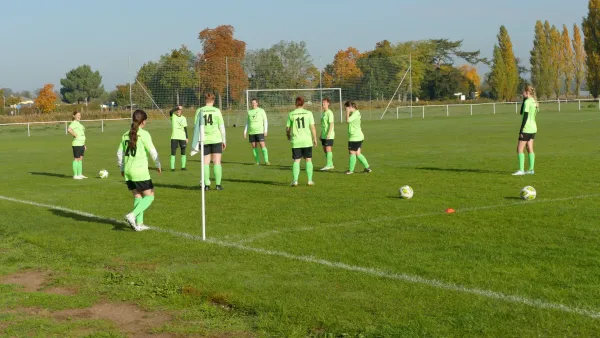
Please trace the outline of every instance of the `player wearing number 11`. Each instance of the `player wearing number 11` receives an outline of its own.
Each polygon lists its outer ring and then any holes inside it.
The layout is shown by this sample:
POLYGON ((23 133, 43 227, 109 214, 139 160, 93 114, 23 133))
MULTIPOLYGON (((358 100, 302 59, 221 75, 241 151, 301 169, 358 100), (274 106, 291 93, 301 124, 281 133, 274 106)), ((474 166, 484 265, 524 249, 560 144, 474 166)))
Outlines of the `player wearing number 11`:
POLYGON ((305 100, 301 97, 296 97, 296 109, 289 113, 286 125, 286 132, 288 140, 290 140, 292 145, 292 156, 294 161, 292 169, 293 177, 292 187, 298 186, 298 181, 300 170, 300 162, 303 157, 306 162, 306 171, 308 178, 308 186, 314 185, 313 179, 312 147, 317 145, 315 124, 314 120, 313 113, 303 108, 305 100))

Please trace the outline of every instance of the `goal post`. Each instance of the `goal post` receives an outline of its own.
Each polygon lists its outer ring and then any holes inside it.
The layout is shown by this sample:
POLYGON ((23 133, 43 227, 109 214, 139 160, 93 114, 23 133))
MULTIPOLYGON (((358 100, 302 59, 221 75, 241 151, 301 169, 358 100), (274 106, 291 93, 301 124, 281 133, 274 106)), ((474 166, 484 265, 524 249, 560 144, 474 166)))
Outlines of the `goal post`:
POLYGON ((333 112, 339 108, 340 119, 339 122, 343 121, 343 113, 342 88, 308 88, 306 89, 250 89, 246 90, 246 110, 251 110, 251 100, 255 98, 259 100, 261 109, 262 108, 266 111, 271 126, 273 119, 274 125, 285 124, 285 118, 287 118, 287 114, 295 109, 295 99, 299 96, 303 96, 305 103, 305 108, 315 113, 320 112, 322 99, 327 97, 330 101, 330 108, 333 112))

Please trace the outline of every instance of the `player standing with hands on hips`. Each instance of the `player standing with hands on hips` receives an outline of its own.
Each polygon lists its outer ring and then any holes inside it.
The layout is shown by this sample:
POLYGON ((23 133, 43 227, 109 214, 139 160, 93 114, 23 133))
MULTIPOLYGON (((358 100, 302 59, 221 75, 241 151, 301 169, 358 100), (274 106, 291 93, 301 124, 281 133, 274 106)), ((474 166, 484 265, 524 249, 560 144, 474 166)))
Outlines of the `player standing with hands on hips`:
POLYGON ((289 113, 286 125, 286 130, 287 138, 291 141, 292 147, 293 167, 292 165, 293 180, 291 184, 292 187, 297 187, 300 170, 300 162, 303 157, 306 162, 306 171, 308 178, 308 186, 314 186, 312 179, 313 175, 312 148, 317 145, 316 136, 316 132, 313 113, 303 108, 305 100, 301 97, 297 97, 295 103, 296 109, 289 113))
POLYGON ((125 178, 127 186, 134 198, 134 209, 124 217, 127 222, 135 231, 141 231, 149 229, 143 223, 144 211, 148 209, 154 200, 154 187, 149 172, 147 154, 150 154, 153 160, 159 176, 162 172, 158 154, 154 146, 150 134, 144 130, 148 116, 143 110, 136 110, 133 114, 131 128, 123 135, 117 151, 117 159, 121 174, 125 178))
POLYGON ((171 150, 170 167, 171 171, 175 171, 175 167, 177 147, 181 149, 181 170, 186 172, 186 149, 188 141, 187 124, 187 120, 182 114, 183 106, 177 106, 170 111, 171 123, 172 128, 171 145, 171 150))
POLYGON ((69 125, 67 130, 70 135, 73 136, 72 146, 73 154, 74 159, 72 164, 73 174, 73 179, 81 180, 87 178, 87 177, 82 174, 82 164, 84 153, 87 148, 85 145, 86 136, 85 135, 85 127, 80 123, 81 117, 81 113, 76 110, 73 114, 73 121, 69 125))
POLYGON ((350 156, 349 159, 349 170, 344 173, 348 175, 354 173, 357 158, 365 168, 363 172, 368 173, 372 171, 365 156, 361 154, 361 150, 364 139, 364 135, 361 128, 361 115, 354 101, 348 101, 344 104, 346 112, 346 120, 348 124, 348 130, 349 138, 348 147, 350 156))

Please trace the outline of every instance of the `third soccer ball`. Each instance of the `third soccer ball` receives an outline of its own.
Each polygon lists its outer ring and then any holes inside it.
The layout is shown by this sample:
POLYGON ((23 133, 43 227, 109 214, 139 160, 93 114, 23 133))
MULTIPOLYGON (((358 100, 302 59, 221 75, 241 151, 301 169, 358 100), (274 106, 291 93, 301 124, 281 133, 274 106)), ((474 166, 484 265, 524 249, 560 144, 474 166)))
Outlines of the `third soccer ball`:
POLYGON ((100 170, 98 174, 100 178, 102 178, 103 179, 108 177, 109 175, 108 171, 104 169, 100 170))
POLYGON ((536 197, 536 190, 531 186, 527 186, 521 189, 520 196, 523 200, 531 201, 529 200, 534 200, 536 197))
POLYGON ((412 198, 414 193, 412 188, 410 186, 406 185, 404 186, 403 186, 399 189, 400 197, 404 199, 410 199, 412 198))

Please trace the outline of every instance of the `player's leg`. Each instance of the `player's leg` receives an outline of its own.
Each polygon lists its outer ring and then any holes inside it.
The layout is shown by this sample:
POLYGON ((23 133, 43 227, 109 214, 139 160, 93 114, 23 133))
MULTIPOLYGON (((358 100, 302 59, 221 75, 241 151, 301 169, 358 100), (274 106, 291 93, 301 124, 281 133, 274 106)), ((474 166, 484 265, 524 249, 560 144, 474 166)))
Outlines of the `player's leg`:
POLYGON ((126 183, 130 192, 131 192, 134 199, 134 207, 132 211, 125 215, 125 219, 128 224, 135 230, 137 231, 137 218, 135 213, 134 212, 136 208, 138 208, 142 200, 142 192, 138 191, 136 187, 135 182, 129 181, 126 182, 126 183))
POLYGON ((171 171, 175 171, 176 154, 178 145, 178 140, 172 139, 171 140, 171 148, 170 167, 171 171))
POLYGON ((136 223, 136 231, 146 230, 147 228, 143 223, 143 217, 144 211, 148 209, 154 200, 154 193, 153 184, 151 180, 146 180, 148 181, 136 182, 135 181, 137 193, 142 196, 141 199, 135 207, 132 213, 135 217, 136 223))
POLYGON ((532 137, 527 143, 527 148, 529 160, 529 170, 525 173, 530 174, 534 174, 535 157, 534 148, 534 136, 532 136, 532 137))
POLYGON ((264 138, 264 134, 262 134, 258 137, 260 137, 259 142, 262 152, 264 161, 266 165, 270 165, 269 159, 268 152, 264 138))
POLYGON ((81 146, 80 149, 80 154, 78 162, 78 173, 79 177, 83 179, 87 178, 87 177, 83 175, 83 160, 86 147, 85 146, 81 146))
POLYGON ((308 147, 303 149, 303 155, 305 159, 306 163, 306 171, 308 179, 308 183, 309 187, 314 185, 313 178, 313 173, 312 152, 312 147, 308 147))
POLYGON ((211 144, 205 144, 204 147, 204 157, 203 161, 204 171, 204 178, 203 187, 206 191, 210 190, 210 172, 211 150, 211 144))
POLYGON ((372 171, 366 158, 361 152, 362 146, 362 141, 361 144, 356 153, 357 158, 359 162, 363 165, 364 169, 363 172, 368 173, 369 173, 372 171))
POLYGON ((356 142, 348 142, 349 156, 349 167, 345 174, 349 175, 354 173, 354 171, 357 159, 357 152, 359 148, 359 147, 356 142))
POLYGON ((524 149, 526 145, 527 141, 526 142, 525 137, 526 135, 521 134, 518 142, 517 149, 518 160, 519 166, 519 170, 514 173, 513 172, 513 176, 520 176, 525 174, 524 169, 524 149))
POLYGON ((298 186, 298 180, 300 172, 300 161, 302 158, 302 148, 292 148, 292 155, 293 161, 292 170, 293 180, 291 184, 292 188, 298 186))
POLYGON ((182 171, 186 171, 186 164, 187 160, 186 153, 187 144, 186 140, 179 140, 179 146, 181 154, 181 169, 182 171))
POLYGON ((216 185, 216 190, 223 190, 222 183, 221 185, 222 179, 222 166, 221 162, 222 156, 222 143, 212 145, 212 149, 211 156, 213 164, 213 167, 216 185))

